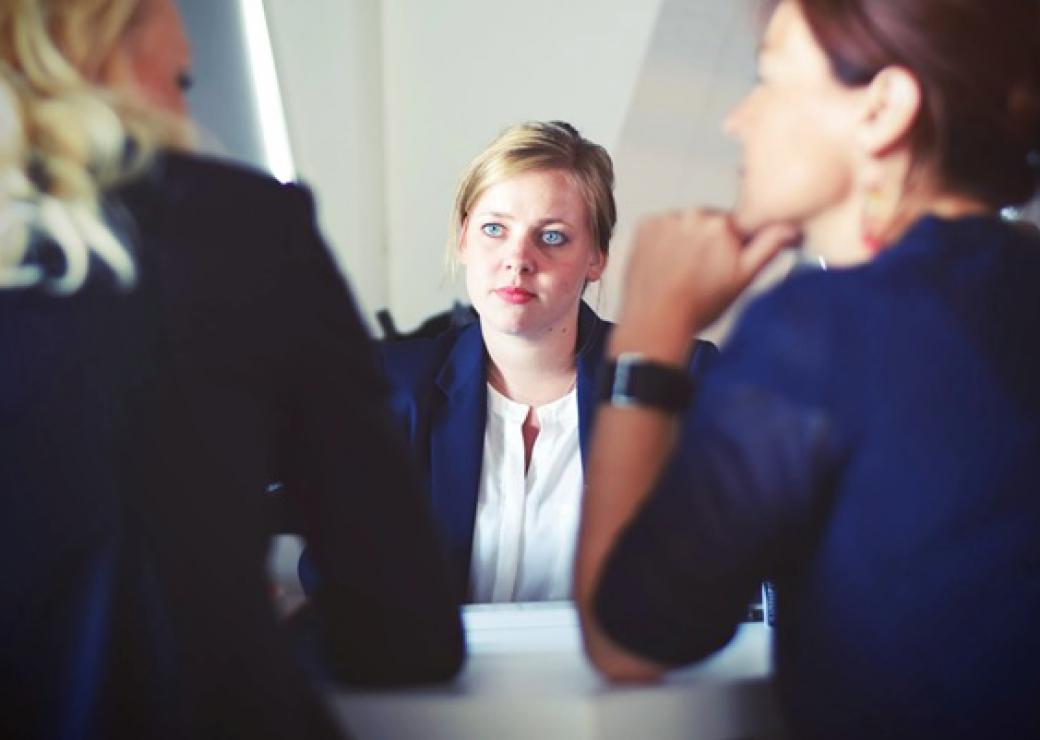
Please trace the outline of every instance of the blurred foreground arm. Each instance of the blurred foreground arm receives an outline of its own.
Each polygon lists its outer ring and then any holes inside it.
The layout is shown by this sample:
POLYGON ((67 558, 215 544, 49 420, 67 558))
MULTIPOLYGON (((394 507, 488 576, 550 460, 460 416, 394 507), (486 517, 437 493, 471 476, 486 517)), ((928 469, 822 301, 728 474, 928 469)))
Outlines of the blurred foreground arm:
POLYGON ((286 368, 291 394, 286 405, 284 478, 288 494, 296 497, 311 556, 320 576, 320 585, 312 600, 319 643, 337 679, 361 683, 396 684, 448 679, 459 670, 465 653, 458 603, 425 496, 421 495, 405 449, 385 407, 385 385, 377 369, 372 346, 349 293, 315 231, 308 197, 306 227, 297 237, 286 288, 299 298, 298 339, 286 368))
MULTIPOLYGON (((608 353, 612 359, 625 352, 636 352, 655 362, 683 370, 693 339, 733 301, 759 271, 792 237, 790 230, 779 227, 765 231, 745 246, 726 214, 694 210, 650 219, 639 228, 628 273, 621 319, 612 337, 608 353)), ((615 642, 605 633, 596 615, 595 602, 604 569, 622 532, 646 502, 674 448, 679 424, 668 413, 644 407, 603 405, 597 415, 588 468, 575 577, 576 597, 588 656, 597 669, 613 680, 653 680, 667 669, 666 664, 640 656, 615 642)))

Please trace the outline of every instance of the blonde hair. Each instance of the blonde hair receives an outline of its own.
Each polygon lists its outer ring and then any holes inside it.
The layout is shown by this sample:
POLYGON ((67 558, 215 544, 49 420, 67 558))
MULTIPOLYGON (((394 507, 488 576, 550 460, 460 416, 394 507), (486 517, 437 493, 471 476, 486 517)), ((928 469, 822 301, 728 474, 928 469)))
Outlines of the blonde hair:
POLYGON ((0 154, 0 289, 42 283, 60 293, 74 293, 86 280, 91 254, 109 267, 120 285, 129 286, 134 282, 134 264, 126 245, 108 228, 101 210, 102 193, 143 169, 156 147, 185 145, 189 139, 188 127, 128 96, 99 86, 92 81, 100 79, 123 35, 130 29, 145 0, 4 0, 0 5, 0 154), (48 279, 39 267, 24 264, 28 247, 35 234, 49 238, 62 252, 67 266, 63 275, 48 279))
POLYGON ((598 249, 605 255, 609 253, 609 244, 616 221, 616 206, 613 194, 614 178, 612 161, 605 148, 586 139, 570 124, 560 121, 520 123, 507 128, 473 160, 463 174, 456 192, 452 217, 452 237, 448 246, 448 264, 453 268, 467 218, 479 199, 489 187, 522 173, 540 170, 561 170, 566 172, 578 186, 585 204, 589 230, 598 249))

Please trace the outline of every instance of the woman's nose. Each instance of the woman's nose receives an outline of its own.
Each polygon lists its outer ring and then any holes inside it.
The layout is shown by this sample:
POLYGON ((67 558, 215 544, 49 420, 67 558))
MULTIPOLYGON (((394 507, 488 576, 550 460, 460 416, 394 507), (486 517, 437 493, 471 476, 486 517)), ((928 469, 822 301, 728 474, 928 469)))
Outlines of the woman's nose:
POLYGON ((524 234, 509 240, 506 246, 506 252, 504 263, 506 269, 524 273, 531 272, 534 268, 535 261, 534 246, 530 238, 524 234))
POLYGON ((746 110, 748 97, 746 96, 731 108, 723 120, 722 126, 723 132, 734 138, 740 137, 746 115, 746 110))

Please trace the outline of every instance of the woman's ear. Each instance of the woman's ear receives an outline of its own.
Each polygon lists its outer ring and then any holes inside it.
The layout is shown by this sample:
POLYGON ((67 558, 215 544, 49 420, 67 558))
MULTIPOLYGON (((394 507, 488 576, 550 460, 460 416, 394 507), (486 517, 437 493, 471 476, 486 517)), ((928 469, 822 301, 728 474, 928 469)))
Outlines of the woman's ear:
POLYGON ((108 88, 121 89, 132 87, 135 79, 132 58, 127 42, 124 38, 112 48, 107 57, 81 71, 88 81, 108 88))
POLYGON ((595 247, 593 256, 590 260, 586 275, 586 282, 595 282, 599 280, 606 268, 608 256, 603 250, 595 247))
POLYGON ((873 157, 882 156, 889 153, 904 141, 918 118, 922 104, 922 91, 919 81, 910 70, 899 66, 889 66, 879 72, 868 85, 866 92, 866 109, 860 124, 861 135, 860 140, 866 154, 873 157))

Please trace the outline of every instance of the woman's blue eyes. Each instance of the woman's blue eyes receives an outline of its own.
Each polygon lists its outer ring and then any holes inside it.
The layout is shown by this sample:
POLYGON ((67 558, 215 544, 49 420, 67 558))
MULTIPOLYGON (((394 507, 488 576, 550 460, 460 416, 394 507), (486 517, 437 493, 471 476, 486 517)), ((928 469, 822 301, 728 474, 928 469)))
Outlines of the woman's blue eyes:
MULTIPOLYGON (((547 246, 560 246, 564 244, 568 241, 567 236, 562 232, 558 230, 547 230, 540 233, 540 239, 541 243, 547 246)), ((498 223, 489 223, 481 225, 481 231, 486 235, 493 238, 497 238, 505 235, 505 227, 498 223)))

